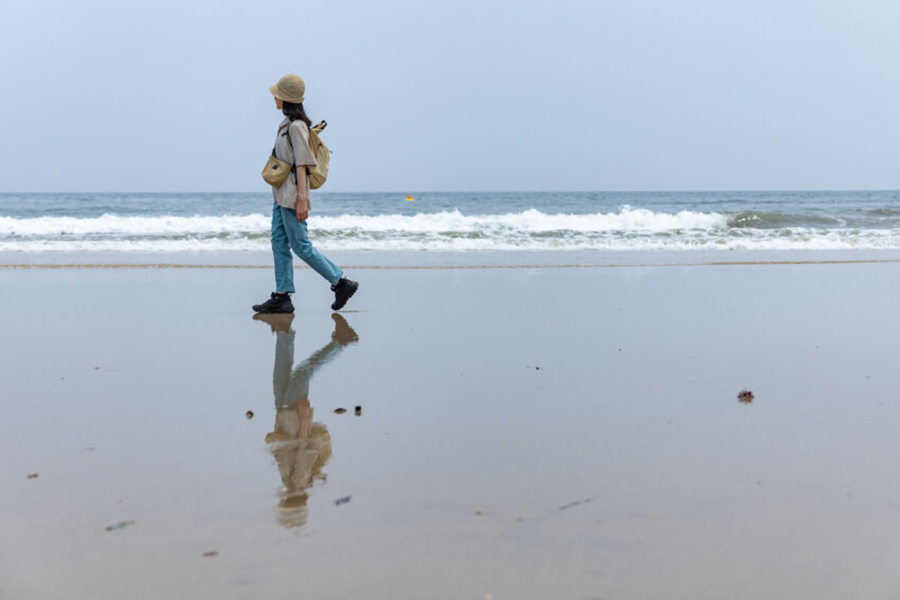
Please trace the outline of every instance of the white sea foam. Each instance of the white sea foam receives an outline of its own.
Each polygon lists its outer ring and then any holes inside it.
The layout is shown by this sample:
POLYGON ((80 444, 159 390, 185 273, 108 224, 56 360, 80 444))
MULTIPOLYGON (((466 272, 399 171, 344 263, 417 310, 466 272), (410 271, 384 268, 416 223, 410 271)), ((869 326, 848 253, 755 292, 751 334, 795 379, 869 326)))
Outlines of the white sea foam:
POLYGON ((372 232, 403 231, 413 233, 467 232, 489 233, 516 232, 531 233, 561 231, 585 232, 620 231, 656 232, 686 229, 708 229, 723 228, 727 226, 727 218, 721 214, 684 211, 675 214, 657 213, 644 209, 633 209, 624 205, 618 213, 572 214, 547 214, 533 208, 520 213, 493 215, 464 215, 458 211, 448 211, 431 214, 419 214, 412 216, 391 215, 371 216, 342 215, 337 217, 320 217, 315 220, 316 228, 331 231, 342 231, 357 229, 372 232))
POLYGON ((190 217, 160 216, 156 217, 124 216, 106 214, 96 218, 44 217, 25 219, 18 219, 7 217, 0 217, 0 236, 45 236, 90 235, 106 234, 111 235, 159 236, 170 235, 204 235, 228 233, 248 233, 267 229, 271 222, 271 218, 258 214, 234 216, 196 216, 190 217))
MULTIPOLYGON (((528 233, 558 231, 634 231, 655 232, 685 229, 712 229, 725 227, 728 221, 723 215, 685 211, 675 214, 659 213, 625 206, 617 213, 579 214, 547 214, 534 209, 512 214, 466 216, 456 210, 429 214, 364 216, 360 215, 342 215, 334 217, 313 216, 309 223, 318 230, 338 232, 353 230, 374 232, 441 233, 483 233, 518 231, 528 233)), ((181 217, 171 216, 144 217, 108 215, 93 218, 47 217, 24 219, 0 217, 0 236, 40 236, 108 234, 145 236, 152 235, 204 235, 230 233, 257 233, 267 231, 270 225, 270 217, 261 214, 181 217)))
MULTIPOLYGON (((519 213, 487 215, 465 215, 458 211, 410 215, 366 215, 312 216, 308 223, 317 247, 324 251, 543 251, 594 250, 598 251, 782 250, 900 249, 900 229, 829 229, 802 227, 767 229, 729 226, 726 214, 685 211, 666 213, 622 206, 618 212, 586 214, 548 214, 533 208, 519 213)), ((180 217, 170 216, 122 216, 109 214, 93 218, 45 217, 26 219, 0 217, 0 252, 179 252, 268 251, 270 217, 260 214, 180 217)))

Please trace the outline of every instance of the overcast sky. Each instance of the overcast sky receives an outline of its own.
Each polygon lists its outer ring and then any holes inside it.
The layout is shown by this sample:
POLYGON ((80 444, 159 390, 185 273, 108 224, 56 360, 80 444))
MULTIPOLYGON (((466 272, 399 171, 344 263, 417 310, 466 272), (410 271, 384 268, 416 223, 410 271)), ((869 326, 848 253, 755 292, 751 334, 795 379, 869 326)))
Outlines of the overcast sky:
POLYGON ((324 138, 334 152, 327 190, 338 191, 889 189, 900 189, 900 3, 895 0, 516 0, 267 2, 167 0, 0 0, 0 191, 265 191, 260 174, 281 117, 267 89, 286 73, 299 73, 307 82, 306 108, 312 119, 330 122, 324 138))

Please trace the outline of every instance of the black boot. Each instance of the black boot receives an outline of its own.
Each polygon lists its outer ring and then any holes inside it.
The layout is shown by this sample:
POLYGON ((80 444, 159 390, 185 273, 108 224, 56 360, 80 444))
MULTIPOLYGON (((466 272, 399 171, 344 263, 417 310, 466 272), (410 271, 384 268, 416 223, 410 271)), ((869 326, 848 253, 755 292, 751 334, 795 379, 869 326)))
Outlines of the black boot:
POLYGON ((252 307, 255 312, 260 313, 293 313, 294 309, 289 294, 282 294, 272 293, 270 299, 261 304, 255 305, 252 307))
POLYGON ((335 300, 331 307, 335 311, 340 310, 355 293, 359 287, 359 283, 342 277, 337 283, 331 286, 331 290, 335 292, 335 300))

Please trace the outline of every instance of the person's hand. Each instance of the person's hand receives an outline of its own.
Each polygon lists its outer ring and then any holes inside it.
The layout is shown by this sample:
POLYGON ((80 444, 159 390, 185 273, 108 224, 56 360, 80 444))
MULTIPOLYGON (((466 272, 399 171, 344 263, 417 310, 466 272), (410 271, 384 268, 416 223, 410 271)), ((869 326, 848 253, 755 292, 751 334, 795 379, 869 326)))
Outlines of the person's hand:
POLYGON ((303 222, 307 220, 308 216, 308 205, 307 199, 301 196, 298 196, 295 208, 295 210, 298 222, 303 222))

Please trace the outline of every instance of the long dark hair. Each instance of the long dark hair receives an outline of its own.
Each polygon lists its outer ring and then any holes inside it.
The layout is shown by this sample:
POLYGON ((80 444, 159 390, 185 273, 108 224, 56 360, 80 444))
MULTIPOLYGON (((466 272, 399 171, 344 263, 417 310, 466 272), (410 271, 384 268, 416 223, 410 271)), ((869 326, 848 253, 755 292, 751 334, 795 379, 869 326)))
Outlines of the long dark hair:
POLYGON ((306 114, 302 103, 294 103, 286 101, 283 101, 283 106, 282 111, 285 116, 289 118, 291 122, 298 120, 301 120, 306 123, 308 127, 312 127, 312 122, 306 114))

